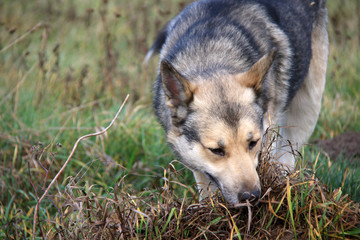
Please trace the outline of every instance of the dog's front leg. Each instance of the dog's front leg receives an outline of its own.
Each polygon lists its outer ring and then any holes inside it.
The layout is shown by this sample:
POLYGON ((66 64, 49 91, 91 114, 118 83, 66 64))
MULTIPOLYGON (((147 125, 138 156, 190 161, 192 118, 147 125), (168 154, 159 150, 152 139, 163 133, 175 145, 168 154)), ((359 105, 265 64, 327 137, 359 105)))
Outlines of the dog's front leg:
POLYGON ((198 190, 200 194, 200 200, 204 199, 204 198, 208 197, 216 192, 218 188, 208 179, 208 177, 201 172, 197 171, 193 171, 194 176, 196 181, 198 190))

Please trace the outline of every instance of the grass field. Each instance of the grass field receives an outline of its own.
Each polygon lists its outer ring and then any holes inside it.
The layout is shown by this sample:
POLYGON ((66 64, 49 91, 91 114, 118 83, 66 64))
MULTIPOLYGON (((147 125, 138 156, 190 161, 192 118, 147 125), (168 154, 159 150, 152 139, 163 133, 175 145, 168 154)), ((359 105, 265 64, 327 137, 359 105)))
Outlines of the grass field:
MULTIPOLYGON (((47 1, 43 0, 27 1, 16 1, 6 0, 0 2, 0 239, 22 239, 31 237, 32 216, 37 199, 65 161, 77 138, 85 134, 96 131, 108 125, 125 98, 126 94, 130 94, 130 98, 115 125, 104 135, 86 139, 79 146, 73 158, 41 207, 40 219, 54 219, 58 212, 57 206, 64 203, 73 186, 81 186, 99 196, 104 196, 121 181, 132 194, 145 190, 151 192, 164 186, 164 169, 175 158, 167 147, 162 129, 156 121, 152 110, 151 89, 156 73, 157 59, 151 60, 148 66, 144 67, 142 61, 158 30, 189 1, 176 0, 120 1, 47 1)), ((322 111, 312 139, 326 139, 349 131, 360 131, 360 16, 360 2, 328 0, 330 48, 327 82, 322 111)), ((341 156, 337 159, 330 159, 321 152, 317 165, 313 166, 320 149, 310 145, 303 150, 301 165, 316 170, 317 177, 332 189, 340 188, 355 201, 360 202, 360 158, 350 160, 341 156)), ((181 170, 181 182, 191 186, 195 183, 190 172, 175 162, 175 167, 181 170)), ((184 196, 180 186, 178 196, 184 196)))

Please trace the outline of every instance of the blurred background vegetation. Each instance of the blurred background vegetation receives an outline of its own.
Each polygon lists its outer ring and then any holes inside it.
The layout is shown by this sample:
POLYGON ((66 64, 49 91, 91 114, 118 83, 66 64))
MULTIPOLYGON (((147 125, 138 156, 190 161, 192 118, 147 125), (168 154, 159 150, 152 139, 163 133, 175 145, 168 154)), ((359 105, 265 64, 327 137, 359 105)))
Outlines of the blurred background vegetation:
MULTIPOLYGON (((156 121, 152 110, 151 87, 157 71, 157 58, 152 59, 146 67, 141 64, 158 30, 190 1, 178 0, 117 1, 113 0, 84 1, 78 0, 48 1, 44 0, 24 1, 2 0, 0 4, 0 238, 20 230, 27 234, 31 228, 31 217, 37 199, 65 161, 77 138, 85 134, 99 130, 110 122, 126 95, 130 93, 130 99, 117 122, 105 135, 88 139, 81 143, 73 159, 68 166, 40 211, 40 217, 56 214, 56 206, 60 201, 55 194, 65 191, 69 182, 84 186, 96 184, 99 196, 126 175, 126 183, 135 191, 146 189, 156 189, 162 186, 163 168, 174 158, 167 146, 162 129, 156 121)), ((359 47, 360 35, 360 1, 328 0, 330 45, 330 52, 326 87, 321 114, 311 141, 331 138, 342 133, 360 131, 360 51, 359 47)), ((332 158, 315 146, 308 146, 303 151, 303 165, 315 169, 319 178, 332 189, 340 187, 356 201, 360 201, 360 156, 349 158, 341 154, 336 158, 332 158), (320 151, 320 156, 316 166, 312 165, 320 151)), ((191 185, 195 182, 188 170, 182 170, 184 183, 191 185)), ((175 163, 178 169, 184 168, 179 164, 175 163)))

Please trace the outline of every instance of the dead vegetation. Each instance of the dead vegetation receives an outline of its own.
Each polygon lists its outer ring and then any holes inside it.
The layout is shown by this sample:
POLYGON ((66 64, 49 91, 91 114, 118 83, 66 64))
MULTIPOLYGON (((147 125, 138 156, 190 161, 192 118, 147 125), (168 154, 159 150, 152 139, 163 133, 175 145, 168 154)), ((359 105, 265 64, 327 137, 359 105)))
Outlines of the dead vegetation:
MULTIPOLYGON (((58 212, 55 219, 42 220, 38 226, 49 226, 47 231, 40 231, 43 237, 50 239, 231 239, 236 238, 245 239, 348 239, 360 237, 360 215, 359 204, 352 201, 339 189, 331 193, 327 189, 316 177, 311 169, 301 169, 285 176, 273 162, 268 142, 264 146, 261 156, 261 162, 258 170, 262 181, 262 198, 252 202, 245 202, 236 206, 227 204, 218 191, 212 198, 198 202, 195 189, 182 184, 181 173, 171 164, 164 170, 163 185, 161 189, 152 189, 139 192, 135 192, 129 187, 125 176, 102 196, 97 195, 96 185, 82 186, 72 183, 68 184, 64 193, 60 194, 58 212)), ((272 134, 270 141, 274 141, 276 137, 272 134)))

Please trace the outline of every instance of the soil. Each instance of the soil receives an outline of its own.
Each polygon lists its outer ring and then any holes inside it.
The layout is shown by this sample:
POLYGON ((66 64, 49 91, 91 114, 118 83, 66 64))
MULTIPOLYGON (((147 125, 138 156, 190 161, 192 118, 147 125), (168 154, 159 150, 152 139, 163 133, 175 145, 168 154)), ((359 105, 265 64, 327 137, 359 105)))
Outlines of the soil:
POLYGON ((360 164, 360 131, 358 132, 351 132, 345 133, 338 135, 331 139, 319 140, 315 140, 315 145, 320 146, 328 155, 329 153, 330 158, 334 160, 342 153, 346 158, 350 160, 359 162, 360 164))

